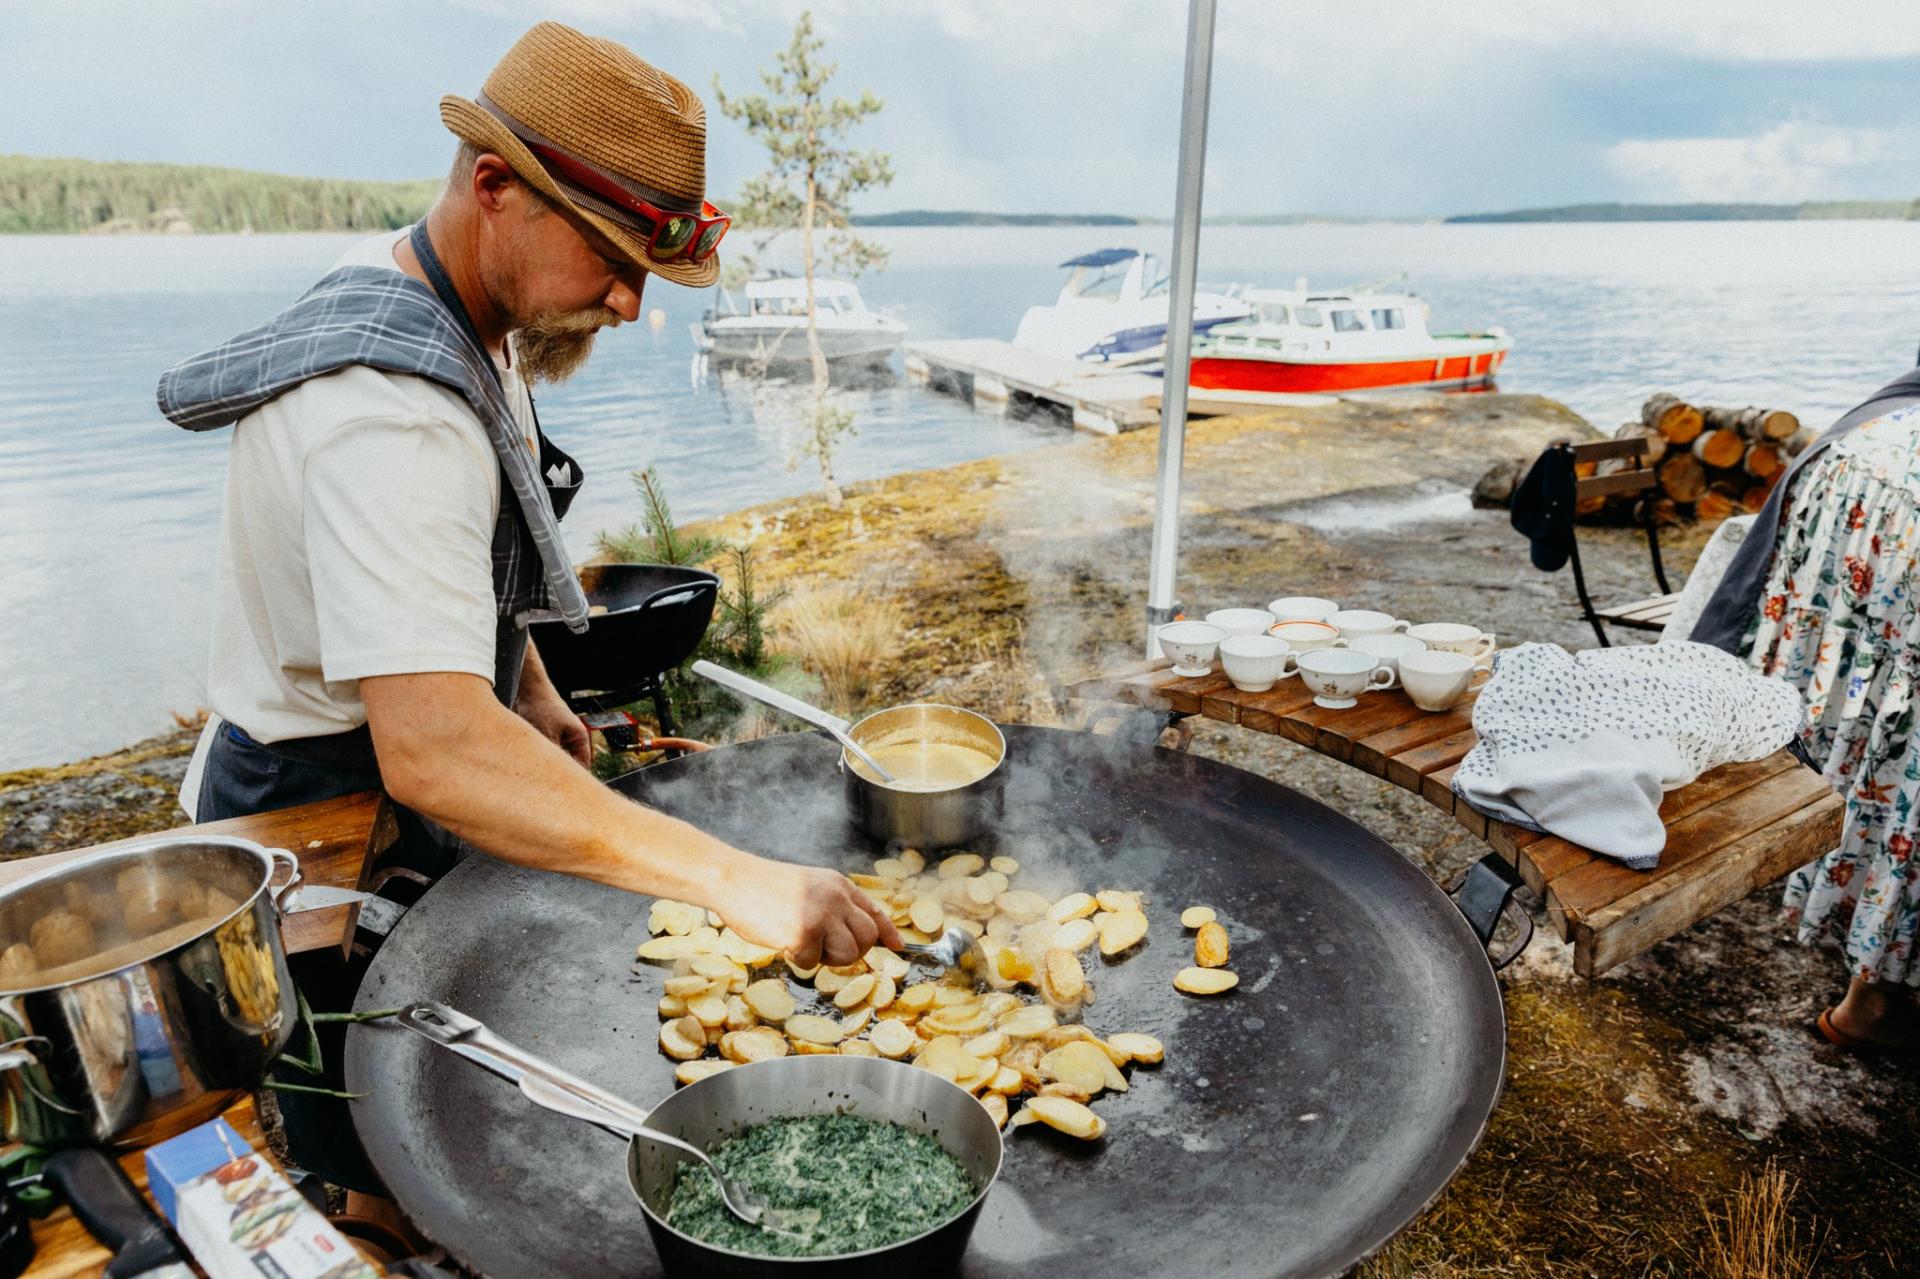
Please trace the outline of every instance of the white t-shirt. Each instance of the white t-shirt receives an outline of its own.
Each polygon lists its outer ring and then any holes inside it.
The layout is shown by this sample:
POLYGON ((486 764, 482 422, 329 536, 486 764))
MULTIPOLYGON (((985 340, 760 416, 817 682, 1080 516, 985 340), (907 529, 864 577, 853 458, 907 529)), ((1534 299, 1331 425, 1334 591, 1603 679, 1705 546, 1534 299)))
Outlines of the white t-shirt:
MULTIPOLYGON (((209 699, 213 712, 263 743, 347 731, 367 722, 358 681, 369 676, 424 672, 466 672, 492 680, 495 666, 495 614, 491 545, 501 494, 499 463, 478 418, 461 396, 425 379, 355 366, 304 383, 244 418, 233 429, 226 500, 213 604, 209 699)), ((397 268, 391 253, 404 231, 364 240, 334 264, 397 268)), ((502 381, 524 436, 534 436, 529 396, 515 372, 503 368, 502 381)))

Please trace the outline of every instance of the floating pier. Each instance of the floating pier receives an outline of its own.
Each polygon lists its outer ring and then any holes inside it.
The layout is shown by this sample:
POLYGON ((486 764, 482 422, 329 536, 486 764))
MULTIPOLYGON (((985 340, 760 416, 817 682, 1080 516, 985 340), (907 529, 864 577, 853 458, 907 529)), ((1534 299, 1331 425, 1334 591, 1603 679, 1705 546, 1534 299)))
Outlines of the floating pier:
MULTIPOLYGON (((1128 367, 1096 364, 1030 350, 999 339, 978 338, 912 342, 903 346, 907 374, 933 389, 969 400, 978 409, 1003 412, 1023 399, 1068 410, 1075 428, 1109 436, 1159 423, 1163 379, 1128 367)), ((1332 396, 1196 391, 1189 394, 1189 418, 1262 411, 1283 405, 1306 405, 1330 403, 1332 396)))

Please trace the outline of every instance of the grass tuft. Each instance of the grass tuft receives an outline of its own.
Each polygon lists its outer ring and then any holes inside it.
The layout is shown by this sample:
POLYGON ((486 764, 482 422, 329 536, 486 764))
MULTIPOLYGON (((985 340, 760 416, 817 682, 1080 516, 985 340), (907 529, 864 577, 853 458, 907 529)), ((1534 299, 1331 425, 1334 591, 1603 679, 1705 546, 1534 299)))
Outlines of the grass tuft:
POLYGON ((1743 1175, 1737 1189, 1721 1207, 1706 1207, 1706 1234, 1700 1261, 1702 1274, 1711 1279, 1804 1279, 1812 1274, 1818 1251, 1814 1233, 1790 1212, 1798 1183, 1770 1159, 1760 1175, 1743 1175))
POLYGON ((818 586, 796 593, 781 611, 776 625, 786 641, 784 647, 796 657, 802 668, 820 678, 828 707, 848 716, 862 708, 888 671, 898 651, 905 622, 904 611, 895 599, 828 586, 818 586))

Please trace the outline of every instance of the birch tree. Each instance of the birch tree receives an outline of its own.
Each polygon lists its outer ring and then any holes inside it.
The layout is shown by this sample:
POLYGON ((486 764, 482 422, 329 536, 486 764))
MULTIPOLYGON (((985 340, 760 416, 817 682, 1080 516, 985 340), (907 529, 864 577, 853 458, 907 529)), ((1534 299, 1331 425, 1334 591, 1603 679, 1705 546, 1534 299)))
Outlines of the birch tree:
MULTIPOLYGON (((880 151, 850 149, 846 139, 856 126, 882 109, 882 101, 869 90, 853 100, 825 96, 837 65, 820 60, 826 42, 815 35, 810 11, 801 13, 789 45, 777 54, 775 69, 760 72, 764 92, 729 96, 715 76, 714 92, 720 112, 740 125, 768 151, 769 168, 743 185, 735 216, 743 227, 799 232, 805 283, 807 345, 812 375, 812 399, 806 422, 805 450, 817 459, 829 507, 839 509, 844 501, 832 467, 836 443, 853 428, 853 414, 830 398, 830 370, 818 337, 815 274, 824 267, 852 277, 885 264, 886 250, 851 233, 848 214, 851 200, 862 192, 890 185, 893 175, 890 158, 880 151)), ((766 241, 756 241, 756 256, 766 241)))

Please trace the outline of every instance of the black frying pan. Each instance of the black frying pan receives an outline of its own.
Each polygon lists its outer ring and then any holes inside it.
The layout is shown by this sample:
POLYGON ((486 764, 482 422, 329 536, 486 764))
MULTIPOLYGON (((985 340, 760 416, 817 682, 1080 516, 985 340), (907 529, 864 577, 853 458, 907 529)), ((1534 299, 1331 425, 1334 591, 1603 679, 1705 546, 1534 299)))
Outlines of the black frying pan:
MULTIPOLYGON (((1083 1144, 1034 1126, 1009 1134, 1006 1164, 964 1261, 965 1276, 1110 1276, 1116 1263, 1137 1275, 1313 1276, 1338 1274, 1392 1236, 1445 1186, 1477 1141, 1498 1094, 1505 1056, 1499 990, 1481 946, 1447 897, 1384 841, 1318 803, 1244 770, 1116 739, 1011 725, 1007 822, 989 848, 1023 861, 1016 884, 1054 891, 1107 886, 1147 890, 1153 933, 1123 962, 1094 961, 1092 1028, 1151 1032, 1166 1042, 1166 1064, 1135 1070, 1131 1092, 1097 1099, 1109 1130, 1101 1143, 1083 1144), (1177 912, 1195 902, 1214 906, 1232 935, 1239 990, 1210 1000, 1180 995, 1169 983, 1192 954, 1177 912)), ((396 1027, 352 1026, 345 1064, 358 1132, 376 1168, 420 1228, 487 1276, 652 1276, 662 1272, 619 1169, 592 1155, 593 1135, 545 1123, 506 1088, 396 1027)), ((379 953, 358 996, 363 1009, 437 998, 461 1007, 576 1073, 632 1096, 664 1096, 675 1064, 658 1054, 656 1004, 666 969, 629 973, 632 947, 644 937, 644 904, 616 891, 475 856, 425 894, 379 953)), ((830 783, 836 750, 823 735, 799 734, 716 750, 631 774, 614 785, 746 847, 852 870, 874 854, 851 830, 830 783)))

